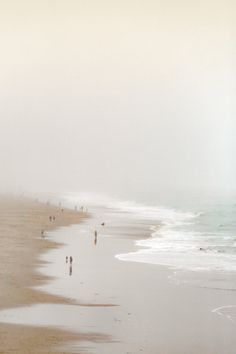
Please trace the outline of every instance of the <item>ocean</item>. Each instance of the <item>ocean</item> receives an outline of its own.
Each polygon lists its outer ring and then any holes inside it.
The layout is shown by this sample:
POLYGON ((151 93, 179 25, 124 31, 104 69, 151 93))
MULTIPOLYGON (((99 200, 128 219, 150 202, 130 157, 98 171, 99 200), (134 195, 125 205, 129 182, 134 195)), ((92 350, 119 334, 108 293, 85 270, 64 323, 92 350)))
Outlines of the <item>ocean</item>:
POLYGON ((126 261, 138 262, 161 265, 176 269, 195 271, 236 271, 236 205, 233 198, 221 198, 188 202, 178 202, 166 203, 166 205, 159 205, 152 202, 152 205, 126 200, 115 199, 103 196, 87 195, 67 195, 62 198, 71 206, 78 203, 82 203, 90 207, 101 207, 108 211, 116 211, 118 217, 123 219, 132 220, 133 224, 139 226, 141 221, 149 224, 150 234, 142 240, 138 239, 134 241, 137 247, 137 251, 131 253, 119 254, 116 257, 121 260, 126 261))
POLYGON ((61 207, 68 207, 87 210, 91 215, 78 224, 46 232, 46 238, 62 245, 40 254, 40 266, 36 271, 50 277, 50 282, 38 285, 35 289, 75 301, 76 305, 62 304, 39 304, 0 311, 0 322, 26 325, 54 327, 76 333, 105 336, 106 340, 84 341, 70 343, 61 349, 67 351, 68 347, 75 354, 88 347, 90 353, 104 353, 139 352, 142 347, 144 352, 152 354, 163 351, 177 353, 180 347, 181 352, 191 353, 191 349, 206 353, 234 353, 236 313, 235 296, 236 287, 235 280, 236 261, 235 236, 235 204, 229 200, 183 203, 176 202, 151 204, 94 195, 69 194, 60 196, 50 196, 50 202, 61 207), (73 256, 73 267, 66 262, 66 256, 73 256), (99 232, 96 240, 95 230, 99 232))

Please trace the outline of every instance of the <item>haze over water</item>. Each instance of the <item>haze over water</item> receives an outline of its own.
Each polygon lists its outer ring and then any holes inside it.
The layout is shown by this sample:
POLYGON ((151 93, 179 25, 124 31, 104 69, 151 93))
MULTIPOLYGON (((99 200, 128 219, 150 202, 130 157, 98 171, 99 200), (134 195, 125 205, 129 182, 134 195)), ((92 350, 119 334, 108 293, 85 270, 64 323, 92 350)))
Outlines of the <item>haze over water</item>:
MULTIPOLYGON (((32 285, 40 275, 24 276, 26 260, 19 253, 12 257, 10 251, 22 249, 31 255, 30 247, 39 242, 50 240, 62 243, 61 247, 51 248, 31 264, 40 264, 40 272, 52 278, 39 289, 77 301, 83 305, 37 304, 20 308, 14 298, 13 308, 1 311, 0 322, 33 326, 50 326, 73 331, 80 334, 83 343, 74 344, 74 352, 85 351, 84 345, 89 346, 89 352, 102 353, 140 352, 153 354, 166 352, 229 354, 235 353, 236 189, 235 139, 236 89, 236 26, 235 22, 236 4, 235 0, 40 0, 8 0, 2 2, 0 8, 0 38, 1 48, 0 71, 0 192, 33 197, 44 202, 48 200, 58 207, 58 224, 65 207, 88 210, 91 214, 78 225, 51 231, 41 225, 49 207, 44 203, 41 218, 32 211, 22 217, 22 228, 17 230, 10 212, 8 217, 6 249, 1 250, 15 266, 32 285), (23 234, 21 239, 14 241, 13 228, 23 234), (100 341, 96 334, 107 334, 112 340, 100 341), (89 333, 95 336, 94 342, 86 343, 89 333), (73 265, 66 260, 73 256, 73 265), (31 217, 31 229, 26 228, 31 217)), ((19 344, 35 344, 25 327, 18 336, 9 335, 9 342, 20 339, 19 344)), ((45 337, 37 331, 36 342, 43 342, 47 351, 51 350, 45 337)), ((6 272, 7 285, 5 293, 10 294, 13 282, 6 272)), ((57 226, 50 221, 53 210, 46 217, 50 227, 57 226)), ((49 334, 51 344, 57 342, 57 337, 49 334)), ((31 301, 41 301, 39 295, 31 301)))
POLYGON ((0 161, 1 167, 0 190, 20 193, 24 191, 69 192, 85 191, 108 194, 126 199, 156 202, 174 195, 230 193, 235 189, 235 140, 235 39, 234 2, 229 0, 207 1, 92 1, 10 1, 2 3, 0 15, 1 62, 0 71, 0 161))

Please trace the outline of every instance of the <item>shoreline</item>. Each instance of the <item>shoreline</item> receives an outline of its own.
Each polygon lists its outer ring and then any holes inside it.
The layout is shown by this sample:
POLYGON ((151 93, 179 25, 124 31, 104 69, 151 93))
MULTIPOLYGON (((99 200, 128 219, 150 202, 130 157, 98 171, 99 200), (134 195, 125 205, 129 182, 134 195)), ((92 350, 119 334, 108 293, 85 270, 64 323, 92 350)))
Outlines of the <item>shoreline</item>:
MULTIPOLYGON (((50 233, 50 238, 54 240, 54 244, 64 246, 48 249, 50 252, 45 253, 43 271, 47 275, 54 274, 55 278, 49 277, 50 281, 40 285, 41 290, 61 299, 71 299, 62 302, 40 303, 31 306, 5 311, 2 318, 6 315, 12 321, 2 327, 11 334, 16 331, 18 338, 21 333, 25 339, 32 334, 40 350, 46 353, 87 353, 104 354, 137 353, 154 354, 160 353, 175 354, 233 354, 236 345, 235 324, 227 318, 228 305, 235 305, 234 292, 205 286, 214 281, 225 281, 224 274, 208 273, 204 281, 202 274, 194 273, 188 274, 189 279, 175 279, 173 270, 163 266, 141 263, 120 261, 113 256, 137 250, 134 240, 140 237, 144 238, 148 231, 148 224, 138 220, 138 230, 134 221, 126 217, 117 218, 115 212, 106 215, 100 211, 92 213, 83 223, 71 225, 66 231, 62 228, 50 233), (65 255, 73 255, 73 274, 69 275, 68 266, 65 262, 65 255), (98 228, 98 239, 94 242, 94 228, 105 220, 107 226, 98 228), (215 310, 220 308, 224 313, 219 315, 215 310), (16 326, 12 323, 25 323, 16 326), (42 344, 45 339, 47 347, 42 344)), ((229 282, 235 283, 235 274, 229 274, 229 282)), ((25 354, 24 349, 19 350, 19 344, 14 346, 19 354, 25 354)), ((26 352, 35 354, 35 347, 26 352)), ((10 334, 7 343, 13 345, 10 334)), ((10 350, 2 353, 10 354, 10 350)), ((3 332, 1 327, 1 337, 3 332)))
MULTIPOLYGON (((0 298, 0 310, 32 305, 41 303, 72 303, 70 299, 67 299, 62 296, 57 296, 35 289, 35 287, 49 282, 52 278, 38 272, 38 267, 44 263, 39 259, 39 255, 50 249, 54 249, 62 245, 47 238, 47 232, 81 222, 88 217, 88 213, 83 213, 64 208, 62 213, 61 208, 51 205, 49 205, 21 197, 17 198, 2 196, 0 198, 0 255, 1 259, 0 272, 1 287, 0 298), (55 216, 55 221, 50 221, 50 216, 55 216), (44 229, 44 236, 40 233, 44 229)), ((35 353, 35 350, 46 350, 48 353, 48 347, 76 337, 70 332, 41 328, 26 328, 22 325, 13 325, 1 323, 0 329, 1 347, 1 354, 8 354, 15 350, 20 354, 29 353, 35 353)))

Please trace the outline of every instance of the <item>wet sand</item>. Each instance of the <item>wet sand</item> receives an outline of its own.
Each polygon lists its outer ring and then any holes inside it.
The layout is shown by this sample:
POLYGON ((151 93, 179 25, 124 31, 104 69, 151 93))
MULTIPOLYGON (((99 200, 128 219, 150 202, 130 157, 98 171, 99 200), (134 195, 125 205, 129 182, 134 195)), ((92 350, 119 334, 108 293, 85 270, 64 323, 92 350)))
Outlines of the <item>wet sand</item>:
MULTIPOLYGON (((9 318, 15 323, 24 323, 24 326, 0 325, 1 343, 3 343, 0 353, 38 353, 42 351, 46 353, 54 353, 59 345, 62 353, 131 354, 143 353, 148 354, 234 354, 236 345, 235 331, 236 327, 236 317, 228 306, 236 304, 234 287, 236 278, 235 274, 208 272, 203 274, 190 272, 186 274, 160 266, 120 261, 114 256, 121 253, 132 252, 138 248, 134 246, 134 233, 141 237, 134 225, 122 224, 121 220, 111 219, 105 227, 98 228, 97 242, 94 243, 94 226, 100 225, 101 215, 93 214, 80 224, 68 227, 66 233, 61 229, 48 235, 55 241, 48 247, 57 246, 68 239, 68 245, 51 249, 42 259, 53 261, 44 265, 45 274, 55 274, 56 278, 44 285, 45 277, 38 274, 37 281, 29 284, 40 284, 41 291, 49 291, 51 295, 44 294, 40 302, 40 296, 30 300, 15 302, 19 305, 33 304, 20 309, 13 310, 9 318), (67 253, 69 255, 73 253, 74 259, 72 276, 68 274, 68 265, 61 261, 67 253), (33 327, 34 322, 43 327, 33 327), (60 332, 56 327, 64 328, 60 332), (214 310, 223 307, 219 312, 214 310), (225 284, 230 285, 226 289, 225 284), (223 286, 218 288, 219 283, 223 286)), ((40 265, 35 259, 39 253, 35 253, 31 262, 36 266, 40 265)), ((148 229, 147 225, 140 225, 145 237, 148 229)))
MULTIPOLYGON (((47 232, 62 226, 66 226, 79 223, 88 215, 84 213, 79 213, 65 208, 62 213, 61 208, 48 205, 21 198, 1 197, 0 202, 0 282, 1 286, 0 291, 0 309, 12 308, 39 303, 68 303, 69 300, 59 296, 54 296, 31 288, 34 286, 42 284, 50 280, 50 278, 38 273, 35 269, 39 266, 38 256, 41 253, 52 248, 59 247, 60 245, 48 239, 47 232), (55 221, 50 221, 49 216, 55 216, 55 221), (44 230, 44 236, 40 235, 42 230, 44 230)), ((19 354, 44 352, 49 353, 54 352, 50 348, 66 340, 70 340, 76 336, 74 334, 51 329, 10 325, 1 323, 0 326, 0 354, 17 353, 19 354)))

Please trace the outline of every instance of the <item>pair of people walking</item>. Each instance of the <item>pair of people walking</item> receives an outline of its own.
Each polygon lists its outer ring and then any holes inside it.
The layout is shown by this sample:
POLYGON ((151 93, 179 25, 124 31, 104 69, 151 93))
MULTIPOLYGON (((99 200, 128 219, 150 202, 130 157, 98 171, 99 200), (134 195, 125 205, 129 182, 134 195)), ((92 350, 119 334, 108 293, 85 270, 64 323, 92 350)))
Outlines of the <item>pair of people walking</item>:
POLYGON ((73 258, 71 255, 70 257, 66 256, 66 263, 68 263, 68 260, 71 265, 73 262, 73 258))
POLYGON ((66 256, 66 263, 69 263, 70 265, 69 270, 69 274, 71 277, 72 273, 72 268, 73 258, 71 255, 70 257, 66 256))

